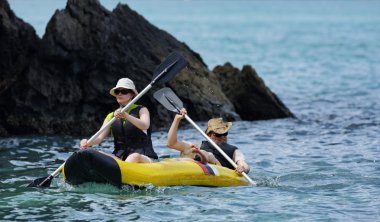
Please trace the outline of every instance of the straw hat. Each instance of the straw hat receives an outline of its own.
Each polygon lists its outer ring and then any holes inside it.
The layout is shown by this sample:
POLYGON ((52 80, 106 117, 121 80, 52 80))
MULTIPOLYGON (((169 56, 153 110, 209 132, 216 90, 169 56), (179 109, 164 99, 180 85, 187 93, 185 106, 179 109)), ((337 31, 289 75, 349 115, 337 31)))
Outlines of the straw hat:
POLYGON ((114 96, 116 96, 116 94, 114 92, 115 89, 122 88, 128 89, 132 90, 135 94, 136 96, 138 93, 138 91, 137 91, 135 86, 133 82, 133 81, 128 78, 123 78, 119 79, 116 86, 110 90, 110 94, 114 96))
POLYGON ((213 118, 208 121, 208 126, 206 130, 206 134, 207 134, 212 131, 218 134, 223 134, 227 132, 232 126, 232 122, 224 122, 222 118, 213 118))

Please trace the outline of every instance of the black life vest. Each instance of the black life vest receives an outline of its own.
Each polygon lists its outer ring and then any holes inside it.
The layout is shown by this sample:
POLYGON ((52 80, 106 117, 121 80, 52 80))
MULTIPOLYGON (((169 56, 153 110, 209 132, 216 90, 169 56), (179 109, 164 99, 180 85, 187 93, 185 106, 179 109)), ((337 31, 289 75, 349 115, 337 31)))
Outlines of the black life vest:
MULTIPOLYGON (((133 153, 137 153, 142 154, 154 159, 158 158, 157 154, 154 152, 152 143, 151 138, 151 127, 147 130, 147 134, 132 124, 128 121, 119 119, 114 122, 111 126, 112 133, 114 137, 114 143, 115 149, 113 152, 113 154, 123 160, 125 160, 129 155, 133 153)), ((140 105, 130 111, 129 114, 139 119, 139 110, 144 107, 140 105)))
MULTIPOLYGON (((213 154, 216 158, 221 164, 223 166, 231 169, 235 169, 228 160, 226 160, 222 154, 215 148, 214 148, 210 142, 206 141, 202 141, 201 147, 200 148, 205 151, 213 153, 213 154)), ((235 146, 231 145, 227 143, 223 143, 218 146, 233 160, 233 157, 235 150, 239 149, 235 146)))

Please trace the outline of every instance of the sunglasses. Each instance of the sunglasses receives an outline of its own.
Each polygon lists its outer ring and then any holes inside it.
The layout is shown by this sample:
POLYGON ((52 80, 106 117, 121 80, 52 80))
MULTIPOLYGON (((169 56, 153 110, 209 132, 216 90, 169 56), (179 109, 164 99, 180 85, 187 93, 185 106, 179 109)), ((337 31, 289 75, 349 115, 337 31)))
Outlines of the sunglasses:
POLYGON ((115 89, 114 91, 115 95, 117 95, 121 93, 121 94, 125 95, 133 91, 129 90, 130 89, 115 89))
POLYGON ((228 134, 228 132, 227 132, 223 134, 221 134, 213 133, 215 137, 216 137, 220 138, 221 137, 229 135, 228 134))

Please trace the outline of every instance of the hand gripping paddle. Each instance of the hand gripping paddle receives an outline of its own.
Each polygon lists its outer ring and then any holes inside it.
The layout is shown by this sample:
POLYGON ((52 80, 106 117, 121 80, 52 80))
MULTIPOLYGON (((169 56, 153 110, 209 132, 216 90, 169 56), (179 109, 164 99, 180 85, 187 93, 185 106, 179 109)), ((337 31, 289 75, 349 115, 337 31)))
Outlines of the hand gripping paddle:
MULTIPOLYGON (((165 83, 169 81, 181 70, 187 65, 187 62, 183 56, 178 52, 173 52, 154 70, 153 74, 153 78, 150 84, 144 88, 141 92, 122 109, 121 112, 124 112, 133 104, 147 92, 153 85, 157 84, 161 84, 165 83)), ((49 187, 53 178, 61 171, 65 163, 64 163, 49 176, 36 179, 27 186, 29 187, 49 187)), ((90 143, 96 138, 117 119, 114 116, 110 121, 88 140, 88 143, 90 143)))
MULTIPOLYGON (((167 109, 173 112, 177 113, 183 108, 183 104, 182 102, 174 92, 169 88, 162 88, 154 93, 154 98, 158 101, 167 109)), ((188 115, 185 115, 186 120, 190 123, 201 133, 203 137, 215 147, 223 156, 226 160, 228 160, 231 165, 235 168, 237 167, 236 163, 212 140, 208 137, 198 125, 194 122, 192 120, 188 115)), ((244 172, 241 174, 247 179, 250 184, 255 186, 257 184, 244 172)))

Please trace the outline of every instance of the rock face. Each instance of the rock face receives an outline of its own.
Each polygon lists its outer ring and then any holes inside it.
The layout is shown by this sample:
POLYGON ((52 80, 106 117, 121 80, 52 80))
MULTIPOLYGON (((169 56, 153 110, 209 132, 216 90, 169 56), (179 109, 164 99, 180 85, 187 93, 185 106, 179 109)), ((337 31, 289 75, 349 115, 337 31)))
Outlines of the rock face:
POLYGON ((237 113, 239 113, 240 117, 245 120, 264 120, 278 118, 293 117, 293 115, 273 92, 268 88, 266 86, 263 80, 258 76, 256 72, 251 66, 247 65, 244 66, 241 71, 234 67, 229 63, 227 63, 222 66, 218 66, 213 69, 213 72, 217 75, 223 91, 230 101, 232 101, 237 113))
POLYGON ((12 115, 19 106, 25 107, 24 102, 13 96, 12 92, 15 94, 23 94, 24 88, 31 87, 25 83, 25 74, 32 61, 31 58, 36 55, 40 42, 32 27, 16 17, 14 13, 11 10, 7 1, 0 1, 0 135, 5 135, 9 132, 10 133, 16 132, 18 129, 17 125, 12 124, 18 118, 16 115, 12 115), (18 89, 13 89, 16 84, 18 89), (8 121, 11 124, 7 124, 8 121))
MULTIPOLYGON (((263 84, 256 85, 257 83, 248 71, 242 71, 242 75, 229 75, 230 71, 218 71, 210 72, 198 54, 166 32, 155 27, 126 5, 118 5, 112 12, 102 7, 97 0, 68 0, 66 8, 62 10, 57 10, 49 22, 44 37, 40 39, 31 26, 16 17, 9 7, 7 1, 0 1, 0 135, 15 134, 57 134, 86 135, 95 133, 108 113, 119 107, 109 92, 119 78, 127 77, 133 80, 140 91, 150 83, 153 71, 170 52, 181 51, 190 64, 166 85, 174 90, 184 103, 193 120, 206 120, 211 117, 220 116, 235 120, 244 119, 250 120, 272 118, 280 118, 293 116, 277 110, 288 110, 263 84), (267 93, 257 94, 256 100, 249 97, 251 87, 242 87, 240 91, 233 94, 224 94, 226 78, 230 81, 235 82, 242 77, 258 88, 264 88, 267 93), (259 103, 265 100, 260 96, 275 98, 277 107, 259 103), (243 107, 256 106, 255 115, 247 114, 243 107)), ((138 102, 150 108, 153 127, 169 127, 173 116, 153 99, 152 93, 161 86, 155 86, 138 102)))

